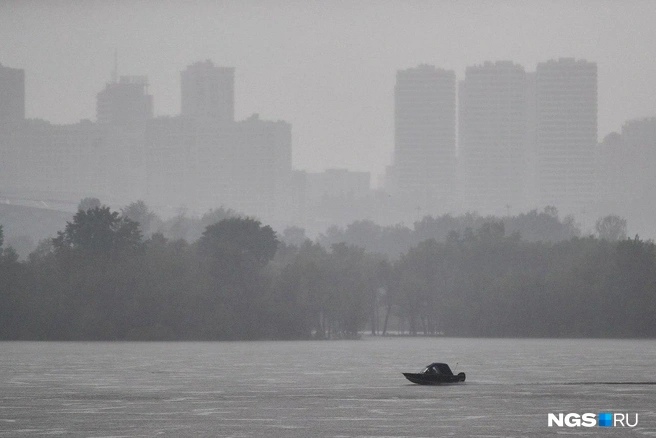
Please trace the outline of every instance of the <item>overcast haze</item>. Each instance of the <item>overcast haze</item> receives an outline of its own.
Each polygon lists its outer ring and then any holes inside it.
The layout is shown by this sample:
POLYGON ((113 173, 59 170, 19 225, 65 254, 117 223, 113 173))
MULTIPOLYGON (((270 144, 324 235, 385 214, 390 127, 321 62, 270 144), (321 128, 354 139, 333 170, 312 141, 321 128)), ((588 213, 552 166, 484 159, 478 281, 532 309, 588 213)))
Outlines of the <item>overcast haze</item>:
POLYGON ((636 434, 656 436, 656 343, 656 1, 372 1, 192 1, 0 1, 0 435, 127 436, 266 436, 275 437, 382 436, 547 436, 556 427, 596 426, 633 427, 636 434), (456 384, 427 390, 413 384, 456 384))
POLYGON ((533 72, 537 62, 560 57, 584 58, 598 64, 599 116, 599 139, 619 128, 627 119, 653 115, 656 71, 652 50, 656 45, 656 8, 653 2, 552 1, 518 2, 292 2, 136 2, 13 1, 0 4, 0 63, 26 71, 26 117, 46 119, 54 123, 72 123, 84 118, 95 119, 95 97, 112 75, 114 49, 118 50, 120 75, 148 75, 156 115, 178 115, 180 103, 180 71, 194 61, 210 59, 217 65, 236 67, 236 115, 239 120, 255 112, 265 119, 290 121, 293 127, 293 167, 315 171, 333 166, 372 171, 376 177, 391 160, 394 139, 393 92, 396 71, 424 63, 455 70, 458 81, 464 77, 464 67, 490 60, 512 60, 533 72))

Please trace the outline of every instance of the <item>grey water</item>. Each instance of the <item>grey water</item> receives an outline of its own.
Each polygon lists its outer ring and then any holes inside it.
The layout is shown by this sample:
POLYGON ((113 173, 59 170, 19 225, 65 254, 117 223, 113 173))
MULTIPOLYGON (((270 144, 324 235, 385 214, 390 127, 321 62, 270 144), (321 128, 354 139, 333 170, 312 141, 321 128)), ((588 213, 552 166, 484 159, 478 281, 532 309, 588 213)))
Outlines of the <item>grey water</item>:
POLYGON ((656 436, 656 340, 565 340, 422 338, 366 338, 356 341, 156 343, 0 343, 0 436, 74 436, 97 437, 142 436, 295 437, 429 437, 446 436, 505 437, 561 435, 590 436, 656 436), (622 412, 639 415, 639 424, 633 428, 564 428, 546 426, 548 413, 622 412), (449 362, 454 372, 465 371, 468 379, 464 384, 440 386, 418 386, 407 381, 400 372, 416 371, 433 361, 449 362))

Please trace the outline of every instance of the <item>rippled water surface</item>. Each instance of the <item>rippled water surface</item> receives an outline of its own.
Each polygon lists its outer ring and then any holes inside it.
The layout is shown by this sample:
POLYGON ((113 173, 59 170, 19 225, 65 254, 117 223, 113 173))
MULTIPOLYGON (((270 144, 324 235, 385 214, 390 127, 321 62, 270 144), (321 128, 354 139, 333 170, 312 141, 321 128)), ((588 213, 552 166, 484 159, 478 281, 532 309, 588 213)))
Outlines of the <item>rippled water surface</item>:
POLYGON ((0 343, 0 436, 172 436, 271 437, 428 437, 451 436, 505 437, 562 435, 605 436, 656 436, 656 341, 612 340, 513 340, 434 338, 366 338, 356 341, 195 343, 0 343), (547 428, 547 412, 607 412, 639 413, 639 425, 634 428, 547 428), (466 384, 428 387, 411 384, 401 375, 401 371, 416 371, 432 361, 448 362, 455 372, 466 371, 466 384))

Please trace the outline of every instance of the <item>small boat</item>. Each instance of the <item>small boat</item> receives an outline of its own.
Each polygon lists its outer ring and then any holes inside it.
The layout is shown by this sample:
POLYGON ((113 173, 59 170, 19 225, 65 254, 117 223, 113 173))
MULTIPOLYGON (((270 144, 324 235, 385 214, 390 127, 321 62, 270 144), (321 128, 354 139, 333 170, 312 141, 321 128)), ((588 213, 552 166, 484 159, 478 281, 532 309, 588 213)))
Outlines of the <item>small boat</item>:
POLYGON ((403 373, 404 376, 410 381, 417 384, 428 385, 437 385, 442 384, 464 382, 466 377, 465 373, 461 372, 456 375, 454 375, 449 366, 444 363, 432 363, 425 368, 421 373, 403 373))

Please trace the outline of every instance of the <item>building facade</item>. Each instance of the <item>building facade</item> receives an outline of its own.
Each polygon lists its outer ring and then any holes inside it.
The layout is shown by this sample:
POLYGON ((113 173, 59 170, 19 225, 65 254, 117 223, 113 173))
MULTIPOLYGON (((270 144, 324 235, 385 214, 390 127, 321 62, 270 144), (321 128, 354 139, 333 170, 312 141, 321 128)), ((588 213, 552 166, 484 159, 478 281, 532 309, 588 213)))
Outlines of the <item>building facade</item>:
POLYGON ((528 132, 527 78, 523 67, 507 60, 493 63, 487 62, 482 65, 467 67, 464 80, 459 83, 459 131, 458 154, 460 182, 464 210, 476 211, 482 214, 504 214, 510 211, 523 211, 527 203, 529 186, 530 139, 528 132))
POLYGON ((212 62, 208 60, 204 62, 198 62, 187 67, 181 74, 181 117, 197 120, 204 120, 221 123, 231 123, 235 121, 234 112, 234 68, 214 66, 212 62))
POLYGON ((96 117, 99 125, 111 125, 126 129, 142 129, 145 123, 153 117, 153 98, 148 93, 148 82, 146 76, 121 76, 118 81, 107 83, 105 89, 98 93, 97 98, 96 117))
POLYGON ((594 168, 597 139, 597 64, 571 58, 562 58, 537 64, 535 86, 536 111, 535 115, 536 157, 536 186, 538 198, 541 205, 552 205, 567 213, 574 214, 578 217, 586 216, 595 200, 597 191, 594 168))
POLYGON ((614 214, 626 218, 633 233, 651 236, 656 235, 656 225, 653 220, 656 215, 656 193, 653 188, 656 184, 656 175, 654 171, 656 167, 656 118, 648 118, 629 120, 623 126, 620 133, 613 132, 607 135, 599 146, 598 166, 600 187, 600 206, 596 209, 604 214, 614 214))
MULTIPOLYGON (((234 121, 234 101, 230 93, 223 95, 209 93, 208 100, 198 100, 199 91, 219 88, 234 90, 232 69, 220 69, 208 62, 191 65, 181 74, 187 87, 183 91, 183 115, 153 118, 152 96, 148 94, 146 77, 124 76, 107 84, 97 96, 97 123, 87 120, 71 125, 53 125, 43 120, 27 120, 0 132, 0 196, 5 199, 35 200, 75 206, 82 197, 93 196, 110 205, 119 206, 141 199, 159 211, 177 212, 181 209, 197 213, 222 206, 271 222, 287 218, 291 213, 288 207, 292 174, 291 163, 291 125, 283 121, 274 122, 262 120, 256 115, 242 121, 234 121)), ((24 97, 22 107, 14 103, 13 110, 24 108, 24 97)))
POLYGON ((427 65, 421 65, 417 67, 398 71, 396 76, 395 97, 395 145, 392 171, 389 176, 393 181, 393 189, 394 195, 405 200, 416 209, 424 211, 426 214, 450 211, 454 205, 456 185, 456 145, 455 122, 456 111, 455 92, 455 73, 427 65))

